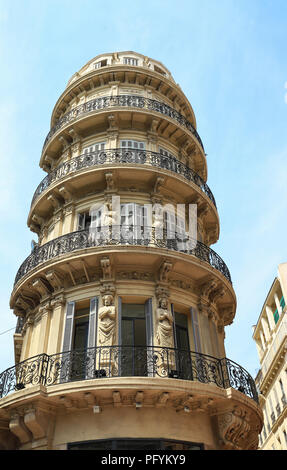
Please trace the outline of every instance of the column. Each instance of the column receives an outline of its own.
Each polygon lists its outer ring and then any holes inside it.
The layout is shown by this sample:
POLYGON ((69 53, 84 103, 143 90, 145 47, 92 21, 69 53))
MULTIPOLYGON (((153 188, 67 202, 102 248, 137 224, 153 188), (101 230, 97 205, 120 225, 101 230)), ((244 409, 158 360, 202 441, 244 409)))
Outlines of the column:
POLYGON ((270 342, 269 341, 271 337, 269 327, 269 326, 267 321, 268 320, 263 317, 262 317, 261 321, 265 337, 266 338, 266 342, 270 342))
POLYGON ((274 297, 275 303, 279 314, 280 316, 282 312, 282 308, 280 304, 280 301, 276 292, 274 295, 274 297))
POLYGON ((274 317, 273 312, 270 306, 266 305, 266 312, 269 325, 271 332, 274 329, 275 325, 274 317))

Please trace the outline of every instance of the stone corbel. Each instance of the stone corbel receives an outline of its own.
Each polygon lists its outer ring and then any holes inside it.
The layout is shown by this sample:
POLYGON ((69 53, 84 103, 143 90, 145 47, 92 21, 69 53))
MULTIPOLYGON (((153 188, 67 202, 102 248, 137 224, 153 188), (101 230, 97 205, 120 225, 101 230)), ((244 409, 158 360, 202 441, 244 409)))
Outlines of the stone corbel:
POLYGON ((157 119, 153 119, 151 123, 150 128, 146 131, 147 141, 147 142, 153 146, 152 150, 157 151, 156 146, 158 142, 158 134, 157 130, 159 122, 157 119))
POLYGON ((109 257, 104 257, 100 259, 100 263, 102 271, 103 277, 102 276, 102 281, 110 281, 113 279, 112 272, 112 266, 111 261, 109 257))
POLYGON ((37 301, 36 303, 34 298, 28 297, 23 294, 20 294, 17 298, 15 302, 16 307, 19 307, 26 311, 30 309, 31 309, 35 308, 37 301))
POLYGON ((121 407, 122 405, 122 399, 121 395, 119 391, 113 391, 113 399, 114 407, 121 407))
POLYGON ((39 237, 40 239, 40 236, 41 228, 39 227, 40 226, 34 223, 29 223, 29 227, 32 232, 36 233, 39 237))
POLYGON ((53 169, 55 165, 55 160, 50 155, 46 154, 45 153, 44 160, 45 164, 43 165, 47 167, 47 165, 49 169, 53 169))
POLYGON ((220 285, 209 294, 209 298, 211 302, 211 303, 215 303, 219 301, 218 300, 224 296, 226 291, 225 287, 222 285, 220 285))
POLYGON ((71 202, 73 198, 73 196, 72 194, 67 187, 68 186, 63 186, 59 188, 59 192, 64 199, 65 201, 65 203, 71 202))
POLYGON ((18 438, 21 444, 24 444, 32 440, 32 434, 31 432, 25 424, 23 416, 17 412, 13 412, 10 419, 9 426, 10 431, 18 438))
POLYGON ((197 207, 197 216, 202 220, 207 216, 209 209, 208 204, 205 203, 197 207))
POLYGON ((209 297, 211 293, 217 287, 217 283, 214 279, 210 279, 206 281, 199 286, 199 296, 202 297, 203 297, 209 300, 209 297))
POLYGON ((158 280, 161 282, 168 283, 169 279, 169 273, 171 272, 173 264, 169 261, 168 260, 164 260, 159 270, 158 275, 158 280))
POLYGON ((32 221, 36 223, 35 224, 39 226, 40 227, 41 227, 44 221, 44 219, 42 217, 38 216, 35 214, 32 217, 32 221))
POLYGON ((47 201, 49 201, 52 205, 55 210, 59 209, 61 206, 61 201, 54 195, 56 194, 49 194, 51 195, 47 196, 47 201))
POLYGON ((246 410, 238 406, 234 406, 233 410, 228 410, 223 413, 218 415, 217 419, 220 439, 220 444, 224 450, 239 450, 249 448, 250 450, 258 448, 257 447, 258 432, 257 435, 257 439, 255 436, 256 432, 251 427, 249 417, 246 410), (251 443, 249 441, 252 436, 251 443))
POLYGON ((36 408, 34 406, 30 406, 24 410, 24 421, 25 425, 32 434, 34 440, 42 438, 47 437, 49 428, 49 424, 51 420, 51 413, 46 412, 42 409, 36 408))
POLYGON ((153 189, 153 193, 156 194, 158 194, 160 192, 160 188, 164 185, 165 179, 164 177, 158 176, 155 181, 153 189))
POLYGON ((50 294, 51 292, 48 286, 44 280, 40 278, 36 278, 33 282, 32 280, 32 287, 36 289, 40 296, 42 298, 50 294))
POLYGON ((136 408, 141 408, 143 406, 144 396, 144 392, 142 391, 137 391, 136 395, 135 396, 135 404, 136 408))
POLYGON ((70 145, 70 142, 63 136, 59 136, 58 141, 59 139, 60 144, 62 145, 63 151, 66 151, 70 145))
POLYGON ((63 288, 63 279, 56 271, 52 270, 45 273, 45 275, 47 280, 54 290, 58 290, 62 288, 63 288))
POLYGON ((169 397, 169 392, 162 392, 158 397, 155 406, 159 408, 160 407, 165 407, 167 404, 169 397))
POLYGON ((234 310, 232 306, 227 306, 220 309, 219 313, 222 319, 224 325, 228 325, 232 323, 235 314, 234 310))

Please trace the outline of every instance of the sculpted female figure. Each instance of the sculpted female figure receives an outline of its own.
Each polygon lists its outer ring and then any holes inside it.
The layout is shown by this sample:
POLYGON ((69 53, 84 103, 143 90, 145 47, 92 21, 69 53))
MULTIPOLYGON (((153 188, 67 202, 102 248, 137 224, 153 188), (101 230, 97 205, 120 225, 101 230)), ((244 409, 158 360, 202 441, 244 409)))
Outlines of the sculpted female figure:
POLYGON ((158 325, 157 336, 157 340, 159 345, 163 347, 174 348, 173 341, 173 318, 170 312, 168 311, 167 306, 168 306, 167 299, 161 298, 159 301, 159 307, 157 310, 158 325))
POLYGON ((105 295, 103 299, 104 306, 99 309, 99 314, 98 318, 99 322, 99 342, 101 346, 113 346, 115 338, 116 322, 116 311, 115 306, 112 305, 113 301, 113 295, 105 295))

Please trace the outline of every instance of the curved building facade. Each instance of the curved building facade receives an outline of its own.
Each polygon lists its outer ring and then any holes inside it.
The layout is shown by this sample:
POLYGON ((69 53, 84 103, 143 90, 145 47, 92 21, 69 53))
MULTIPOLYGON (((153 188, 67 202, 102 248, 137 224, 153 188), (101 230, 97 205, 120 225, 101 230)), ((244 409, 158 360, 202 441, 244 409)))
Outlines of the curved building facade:
POLYGON ((19 268, 9 303, 18 319, 14 340, 16 364, 0 374, 1 449, 256 449, 262 420, 253 379, 243 368, 226 357, 224 342, 225 327, 233 321, 236 309, 236 299, 227 265, 211 247, 219 238, 219 219, 215 199, 207 183, 207 163, 203 144, 197 131, 194 112, 189 102, 164 65, 140 54, 128 51, 97 56, 71 78, 53 110, 50 130, 45 140, 39 164, 47 174, 34 193, 28 218, 28 227, 39 236, 29 256, 19 268))

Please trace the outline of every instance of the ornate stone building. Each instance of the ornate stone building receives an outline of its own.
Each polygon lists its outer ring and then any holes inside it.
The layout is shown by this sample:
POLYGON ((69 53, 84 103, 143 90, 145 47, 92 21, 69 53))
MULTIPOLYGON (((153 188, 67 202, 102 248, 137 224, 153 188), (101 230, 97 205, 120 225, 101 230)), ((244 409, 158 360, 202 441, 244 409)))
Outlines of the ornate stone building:
POLYGON ((214 197, 207 184, 207 163, 203 144, 197 132, 194 112, 189 102, 164 65, 139 53, 123 52, 98 55, 71 78, 52 111, 51 126, 43 147, 39 165, 48 173, 35 191, 28 217, 28 227, 39 236, 29 256, 18 269, 11 297, 11 307, 18 319, 15 337, 15 365, 0 374, 1 449, 256 449, 262 420, 254 382, 245 370, 226 357, 224 342, 225 327, 234 321, 236 300, 229 271, 222 259, 210 248, 219 238, 219 218, 214 197), (197 244, 190 236, 192 223, 190 207, 196 207, 197 244))
POLYGON ((287 263, 283 263, 278 266, 278 274, 275 278, 271 286, 262 308, 258 321, 254 329, 253 338, 256 343, 261 367, 256 377, 255 381, 259 394, 259 402, 263 412, 264 420, 262 431, 259 438, 260 449, 265 450, 287 450, 287 315, 286 311, 287 287, 286 283, 287 267, 287 263))

